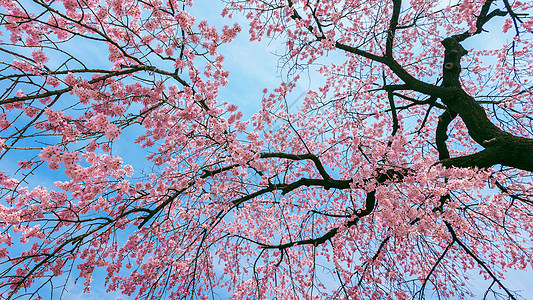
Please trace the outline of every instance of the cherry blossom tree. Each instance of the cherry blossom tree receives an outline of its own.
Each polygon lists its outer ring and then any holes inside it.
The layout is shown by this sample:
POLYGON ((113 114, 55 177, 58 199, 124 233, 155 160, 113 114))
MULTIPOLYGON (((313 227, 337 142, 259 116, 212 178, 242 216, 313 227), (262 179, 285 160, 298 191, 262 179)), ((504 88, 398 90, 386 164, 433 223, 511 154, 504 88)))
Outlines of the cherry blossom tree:
MULTIPOLYGON (((190 14, 193 0, 1 0, 0 7, 1 46, 0 149, 0 299, 60 299, 73 281, 91 291, 91 282, 100 280, 109 292, 116 291, 140 299, 214 299, 224 291, 236 299, 373 299, 476 298, 518 299, 521 295, 505 277, 509 270, 531 270, 533 263, 533 125, 532 67, 533 0, 469 0, 264 0, 230 1, 222 12, 228 25, 215 26, 190 14), (248 119, 231 99, 219 100, 219 90, 229 82, 221 51, 242 29, 249 31, 252 42, 272 38, 287 47, 279 63, 286 79, 259 99, 245 99, 260 108, 248 119), (287 108, 300 75, 310 73, 321 86, 308 91, 299 110, 287 108), (129 165, 112 150, 122 144, 143 147, 146 161, 129 165), (105 52, 107 57, 80 55, 78 49, 86 45, 105 52)), ((194 5, 211 5, 206 0, 194 5)))

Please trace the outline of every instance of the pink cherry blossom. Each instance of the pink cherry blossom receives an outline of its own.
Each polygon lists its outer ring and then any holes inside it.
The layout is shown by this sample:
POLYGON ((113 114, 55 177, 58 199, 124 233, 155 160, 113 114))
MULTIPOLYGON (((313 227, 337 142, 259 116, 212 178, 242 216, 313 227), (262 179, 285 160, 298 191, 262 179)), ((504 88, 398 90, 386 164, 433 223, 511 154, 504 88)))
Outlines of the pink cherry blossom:
MULTIPOLYGON (((528 294, 517 290, 508 272, 533 268, 532 163, 533 138, 531 81, 533 76, 531 1, 359 1, 272 1, 258 0, 199 3, 171 0, 63 0, 31 3, 0 0, 0 31, 3 35, 0 80, 6 88, 0 98, 0 256, 0 298, 68 298, 72 281, 87 293, 104 290, 138 299, 210 299, 219 295, 236 299, 453 299, 491 295, 511 300, 528 294), (278 73, 262 74, 266 68, 239 75, 236 65, 248 65, 269 42, 267 52, 275 48, 278 73), (202 18, 197 13, 220 6, 223 20, 202 18), (243 37, 249 37, 251 45, 241 50, 243 37), (249 86, 263 78, 270 78, 264 85, 249 86)), ((266 57, 261 57, 258 65, 269 63, 266 57)))

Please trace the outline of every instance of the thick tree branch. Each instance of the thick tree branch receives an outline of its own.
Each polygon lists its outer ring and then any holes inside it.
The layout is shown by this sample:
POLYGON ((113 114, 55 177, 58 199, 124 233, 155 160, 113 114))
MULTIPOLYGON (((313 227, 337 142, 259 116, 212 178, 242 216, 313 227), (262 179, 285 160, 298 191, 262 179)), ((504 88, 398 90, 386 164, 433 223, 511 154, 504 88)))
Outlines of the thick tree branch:
POLYGON ((308 154, 299 154, 299 155, 283 153, 261 153, 260 156, 262 158, 283 158, 293 160, 304 160, 308 159, 313 161, 320 175, 326 180, 332 180, 331 176, 325 171, 325 169, 319 159, 316 155, 310 153, 308 154))
POLYGON ((487 168, 499 164, 527 171, 533 172, 533 159, 531 154, 533 153, 533 140, 529 139, 512 136, 504 136, 499 139, 486 142, 487 148, 477 153, 465 156, 445 159, 440 162, 443 166, 450 167, 470 167, 487 168))
POLYGON ((467 127, 469 135, 479 144, 487 149, 478 153, 460 158, 446 160, 443 164, 448 166, 467 167, 465 166, 488 167, 498 164, 509 166, 528 171, 533 171, 533 139, 518 137, 503 131, 495 125, 489 120, 485 111, 475 100, 472 96, 468 95, 461 87, 459 81, 459 74, 461 70, 460 61, 461 57, 467 53, 455 38, 451 37, 446 39, 442 42, 445 47, 445 56, 443 70, 443 84, 450 87, 450 93, 440 97, 444 104, 448 106, 450 110, 457 112, 467 127))
POLYGON ((387 34, 386 47, 385 56, 388 58, 393 58, 393 53, 394 39, 396 31, 398 26, 398 22, 401 8, 402 2, 401 0, 393 0, 393 10, 390 23, 389 25, 389 29, 387 34))
POLYGON ((448 140, 447 129, 448 125, 450 124, 457 115, 457 113, 448 109, 439 117, 439 119, 436 131, 436 137, 435 137, 437 149, 439 153, 439 159, 442 160, 447 159, 450 157, 448 149, 446 143, 447 138, 448 140))

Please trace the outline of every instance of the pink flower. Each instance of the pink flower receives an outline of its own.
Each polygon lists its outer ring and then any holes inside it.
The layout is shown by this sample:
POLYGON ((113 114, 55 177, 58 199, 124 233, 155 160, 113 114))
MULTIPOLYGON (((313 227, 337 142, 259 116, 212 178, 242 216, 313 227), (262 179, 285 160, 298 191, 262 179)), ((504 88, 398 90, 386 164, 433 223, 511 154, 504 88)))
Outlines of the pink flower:
POLYGON ((35 62, 40 63, 46 63, 49 59, 42 51, 38 50, 32 52, 32 58, 33 58, 35 62))

